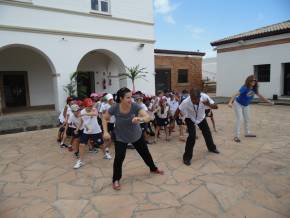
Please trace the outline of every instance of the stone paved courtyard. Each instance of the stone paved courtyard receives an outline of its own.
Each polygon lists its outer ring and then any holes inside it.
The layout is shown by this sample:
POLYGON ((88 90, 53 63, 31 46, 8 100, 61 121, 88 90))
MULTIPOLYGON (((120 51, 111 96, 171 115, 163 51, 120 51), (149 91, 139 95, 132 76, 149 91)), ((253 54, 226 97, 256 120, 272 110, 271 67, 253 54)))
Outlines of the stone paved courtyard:
POLYGON ((149 146, 152 154, 159 167, 165 170, 165 176, 151 175, 135 150, 128 150, 123 169, 122 191, 114 191, 111 187, 112 165, 113 161, 104 160, 101 153, 86 155, 86 165, 78 170, 72 169, 74 160, 71 153, 58 147, 55 141, 57 129, 53 129, 0 136, 0 218, 23 217, 31 218, 36 217, 52 218, 63 217, 84 217, 88 218, 101 217, 124 218, 128 217, 145 218, 157 217, 188 218, 192 217, 275 218, 290 217, 290 106, 276 106, 272 107, 260 105, 251 105, 252 130, 257 134, 257 138, 241 138, 242 142, 238 144, 232 141, 233 136, 234 116, 233 111, 224 105, 220 105, 220 109, 214 112, 218 132, 213 134, 221 154, 217 155, 208 153, 200 132, 195 149, 191 167, 183 165, 181 159, 185 143, 179 142, 176 131, 170 141, 166 143, 162 140, 156 144, 149 146))

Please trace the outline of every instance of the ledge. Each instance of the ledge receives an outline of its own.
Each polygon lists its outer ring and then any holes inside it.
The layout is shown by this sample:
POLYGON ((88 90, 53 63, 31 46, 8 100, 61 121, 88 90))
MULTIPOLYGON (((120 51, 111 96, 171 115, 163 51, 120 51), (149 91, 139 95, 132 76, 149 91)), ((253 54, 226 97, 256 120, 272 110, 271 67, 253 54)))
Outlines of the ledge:
POLYGON ((36 5, 31 2, 31 3, 28 2, 16 1, 0 0, 0 4, 5 5, 10 5, 18 7, 22 7, 35 9, 47 11, 51 11, 56 12, 69 14, 76 15, 85 16, 96 17, 106 19, 119 20, 117 21, 129 22, 139 24, 154 26, 154 23, 152 22, 141 21, 123 18, 113 17, 112 15, 102 14, 98 12, 99 13, 90 13, 89 9, 87 13, 78 11, 69 10, 65 9, 55 8, 44 6, 36 5))

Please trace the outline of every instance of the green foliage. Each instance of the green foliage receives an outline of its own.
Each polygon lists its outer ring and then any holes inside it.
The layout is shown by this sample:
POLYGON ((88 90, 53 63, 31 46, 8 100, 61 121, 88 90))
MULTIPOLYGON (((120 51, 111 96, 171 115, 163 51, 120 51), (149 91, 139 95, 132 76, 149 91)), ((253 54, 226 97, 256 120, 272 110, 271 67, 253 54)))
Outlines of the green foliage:
POLYGON ((83 99, 87 97, 87 87, 83 85, 82 85, 81 81, 84 80, 88 79, 89 77, 88 73, 84 72, 76 71, 77 72, 73 72, 70 77, 70 81, 66 86, 65 84, 64 89, 68 96, 76 96, 80 99, 83 99))
POLYGON ((140 68, 140 66, 138 65, 131 67, 126 67, 126 72, 122 73, 119 74, 120 77, 122 77, 124 76, 128 78, 132 81, 133 87, 133 91, 135 91, 135 80, 138 79, 142 79, 146 80, 145 78, 148 73, 148 72, 145 71, 146 68, 140 68))

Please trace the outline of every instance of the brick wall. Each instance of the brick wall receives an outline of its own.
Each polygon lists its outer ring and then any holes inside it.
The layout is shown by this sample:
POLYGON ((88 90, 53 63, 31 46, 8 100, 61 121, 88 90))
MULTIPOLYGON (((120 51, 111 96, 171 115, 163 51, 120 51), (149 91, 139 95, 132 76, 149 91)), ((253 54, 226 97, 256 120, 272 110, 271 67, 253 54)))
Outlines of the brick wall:
POLYGON ((193 87, 196 87, 201 88, 202 84, 202 57, 182 56, 163 56, 155 55, 155 70, 162 69, 171 69, 171 89, 175 91, 179 91, 179 92, 185 89, 189 90, 193 87), (178 83, 178 69, 188 69, 188 83, 178 83))

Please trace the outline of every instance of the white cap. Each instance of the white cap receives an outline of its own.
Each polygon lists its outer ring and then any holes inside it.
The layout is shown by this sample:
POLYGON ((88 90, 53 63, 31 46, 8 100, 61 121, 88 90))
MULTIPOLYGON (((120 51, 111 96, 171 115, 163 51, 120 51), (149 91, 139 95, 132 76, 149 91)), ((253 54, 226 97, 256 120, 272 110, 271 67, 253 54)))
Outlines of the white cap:
POLYGON ((113 95, 109 93, 110 94, 107 94, 105 98, 106 98, 107 101, 111 100, 112 98, 113 100, 113 95))
POLYGON ((70 106, 72 111, 75 112, 76 112, 81 108, 76 104, 74 104, 70 106))

